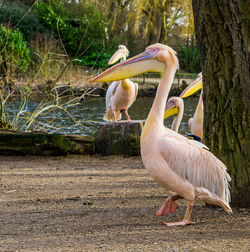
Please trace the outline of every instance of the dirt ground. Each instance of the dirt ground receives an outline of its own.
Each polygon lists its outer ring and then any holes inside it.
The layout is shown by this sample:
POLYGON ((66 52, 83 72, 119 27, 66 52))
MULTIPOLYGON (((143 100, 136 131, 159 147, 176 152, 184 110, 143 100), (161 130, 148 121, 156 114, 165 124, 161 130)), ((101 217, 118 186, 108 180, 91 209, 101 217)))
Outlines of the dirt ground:
POLYGON ((196 225, 181 227, 168 227, 162 224, 163 221, 177 221, 183 218, 185 211, 185 202, 180 200, 180 206, 175 213, 168 216, 160 217, 155 216, 156 211, 164 201, 167 195, 163 188, 157 185, 147 174, 139 157, 126 158, 119 156, 82 156, 78 155, 65 157, 35 157, 0 156, 0 245, 0 251, 156 251, 175 251, 249 251, 250 228, 249 224, 250 210, 233 208, 234 213, 229 215, 219 208, 207 208, 201 203, 197 202, 192 215, 192 220, 197 222, 196 225))

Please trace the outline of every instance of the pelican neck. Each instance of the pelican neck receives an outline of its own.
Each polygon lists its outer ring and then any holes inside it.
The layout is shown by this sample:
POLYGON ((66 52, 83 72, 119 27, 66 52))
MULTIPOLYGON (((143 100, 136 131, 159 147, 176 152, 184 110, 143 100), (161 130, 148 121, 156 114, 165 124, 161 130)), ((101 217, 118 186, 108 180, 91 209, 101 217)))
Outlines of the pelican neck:
POLYGON ((166 65, 166 70, 163 77, 159 83, 154 101, 149 114, 146 121, 150 121, 157 124, 162 124, 163 126, 165 107, 166 103, 174 78, 176 70, 176 66, 172 64, 168 66, 167 62, 166 65))

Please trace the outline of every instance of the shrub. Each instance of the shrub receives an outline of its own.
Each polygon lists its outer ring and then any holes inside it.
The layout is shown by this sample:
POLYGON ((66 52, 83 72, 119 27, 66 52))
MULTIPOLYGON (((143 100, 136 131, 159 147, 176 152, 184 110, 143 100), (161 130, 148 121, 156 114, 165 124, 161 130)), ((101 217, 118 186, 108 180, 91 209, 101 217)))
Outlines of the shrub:
POLYGON ((2 75, 5 76, 10 76, 17 73, 26 71, 29 65, 30 61, 30 51, 26 43, 23 39, 23 35, 18 29, 14 30, 8 29, 6 28, 2 25, 0 25, 0 70, 2 75))
MULTIPOLYGON (((105 24, 103 23, 100 11, 96 10, 95 6, 89 4, 84 5, 84 7, 76 17, 72 18, 70 13, 67 13, 67 8, 59 2, 50 5, 40 1, 36 6, 36 12, 43 24, 55 35, 60 36, 61 39, 69 55, 74 58, 79 58, 74 62, 90 66, 96 63, 96 66, 101 67, 106 67, 109 57, 111 56, 110 49, 108 50, 106 45, 105 24), (97 55, 99 57, 97 62, 96 61, 97 55)), ((109 42, 109 44, 113 44, 109 42)))
POLYGON ((0 23, 4 24, 11 27, 17 27, 18 25, 19 31, 23 32, 24 39, 27 41, 31 38, 38 33, 42 33, 46 32, 46 30, 39 20, 39 18, 34 14, 32 10, 31 11, 31 12, 28 11, 28 7, 20 3, 14 3, 16 2, 9 4, 2 4, 0 10, 0 23))
POLYGON ((197 46, 190 47, 186 47, 180 43, 179 44, 179 48, 178 53, 180 61, 180 69, 184 70, 184 71, 192 73, 196 73, 201 72, 200 59, 200 58, 197 46))

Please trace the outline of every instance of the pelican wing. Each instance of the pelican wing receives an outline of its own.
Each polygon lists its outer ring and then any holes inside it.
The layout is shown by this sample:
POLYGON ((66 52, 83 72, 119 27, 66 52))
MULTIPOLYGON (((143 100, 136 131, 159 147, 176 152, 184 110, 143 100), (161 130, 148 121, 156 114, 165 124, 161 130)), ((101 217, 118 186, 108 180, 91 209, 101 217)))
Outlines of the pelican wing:
POLYGON ((171 134, 167 134, 160 140, 159 145, 162 155, 171 168, 181 179, 188 180, 193 186, 198 187, 202 187, 217 195, 220 198, 229 203, 230 199, 229 185, 230 177, 226 171, 226 166, 210 152, 206 150, 201 146, 197 146, 197 144, 181 135, 175 132, 171 131, 171 134))
POLYGON ((115 94, 116 90, 120 83, 120 81, 116 81, 112 82, 108 89, 106 93, 106 109, 107 111, 110 105, 110 101, 112 96, 115 94))
POLYGON ((205 145, 198 141, 197 140, 189 139, 190 143, 191 143, 200 148, 202 148, 208 150, 210 149, 205 145))

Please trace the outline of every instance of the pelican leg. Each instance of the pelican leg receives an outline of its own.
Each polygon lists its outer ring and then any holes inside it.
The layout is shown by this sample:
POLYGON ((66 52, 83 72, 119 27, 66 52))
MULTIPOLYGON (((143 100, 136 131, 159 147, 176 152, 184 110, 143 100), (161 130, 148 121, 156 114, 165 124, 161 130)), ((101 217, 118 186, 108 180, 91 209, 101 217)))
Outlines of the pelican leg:
POLYGON ((195 224, 195 222, 191 222, 191 220, 190 222, 192 210, 194 205, 194 201, 188 201, 187 204, 187 209, 183 220, 179 222, 174 222, 170 223, 166 222, 162 223, 168 226, 181 226, 195 224))
POLYGON ((124 113, 127 119, 127 121, 131 121, 130 116, 129 117, 127 109, 124 109, 124 113))
POLYGON ((178 208, 178 204, 174 202, 177 200, 182 198, 184 198, 178 195, 173 195, 175 196, 171 196, 167 198, 167 199, 161 207, 157 210, 156 215, 157 216, 163 216, 168 214, 171 213, 176 212, 174 211, 178 208))
POLYGON ((112 113, 114 120, 115 123, 117 121, 116 117, 115 112, 116 111, 112 110, 112 113))

